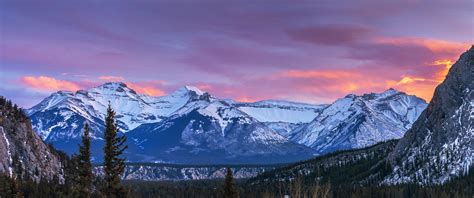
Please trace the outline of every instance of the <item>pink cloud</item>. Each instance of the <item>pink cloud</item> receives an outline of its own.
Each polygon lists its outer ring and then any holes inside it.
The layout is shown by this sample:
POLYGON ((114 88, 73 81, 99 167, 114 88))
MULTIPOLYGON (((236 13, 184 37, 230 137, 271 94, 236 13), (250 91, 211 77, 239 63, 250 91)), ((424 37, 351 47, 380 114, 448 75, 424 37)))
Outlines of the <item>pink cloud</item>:
POLYGON ((72 91, 76 91, 81 89, 80 85, 74 82, 65 80, 61 80, 46 76, 41 76, 37 77, 31 76, 25 76, 21 78, 21 82, 28 87, 36 90, 43 91, 54 91, 63 90, 72 91))
POLYGON ((155 87, 155 86, 147 84, 140 83, 136 83, 126 82, 127 86, 132 89, 134 90, 138 93, 153 96, 162 96, 166 94, 166 92, 165 91, 155 87))

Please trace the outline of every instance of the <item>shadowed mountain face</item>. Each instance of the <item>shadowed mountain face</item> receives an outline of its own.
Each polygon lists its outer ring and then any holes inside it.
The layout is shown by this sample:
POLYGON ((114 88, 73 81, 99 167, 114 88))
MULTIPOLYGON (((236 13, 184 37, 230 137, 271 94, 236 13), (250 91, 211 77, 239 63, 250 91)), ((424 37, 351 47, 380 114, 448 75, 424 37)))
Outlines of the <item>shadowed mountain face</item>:
POLYGON ((399 142, 394 151, 390 154, 389 158, 395 166, 393 174, 386 178, 385 183, 389 183, 394 184, 399 183, 414 182, 422 184, 429 184, 444 183, 453 177, 467 173, 474 160, 474 45, 469 51, 465 52, 455 64, 451 68, 443 83, 436 88, 434 95, 426 110, 421 115, 411 128, 399 142))
POLYGON ((245 114, 228 107, 224 104, 220 102, 215 102, 209 103, 201 101, 196 101, 201 104, 191 104, 192 108, 186 111, 190 112, 183 114, 178 114, 162 122, 154 124, 145 124, 127 133, 128 137, 135 142, 139 150, 134 150, 130 152, 138 154, 130 157, 135 161, 164 161, 178 163, 207 164, 224 164, 261 163, 259 164, 290 162, 306 159, 312 156, 313 150, 305 146, 293 142, 274 131, 262 123, 245 114), (218 108, 218 114, 208 114, 214 112, 218 108))

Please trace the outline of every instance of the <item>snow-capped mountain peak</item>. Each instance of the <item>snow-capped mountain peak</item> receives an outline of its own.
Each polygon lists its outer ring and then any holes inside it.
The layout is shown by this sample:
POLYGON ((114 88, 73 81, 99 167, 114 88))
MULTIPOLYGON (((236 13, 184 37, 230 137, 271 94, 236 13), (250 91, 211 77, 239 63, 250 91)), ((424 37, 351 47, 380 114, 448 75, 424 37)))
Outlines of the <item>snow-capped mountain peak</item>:
MULTIPOLYGON (((98 132, 103 127, 103 123, 109 103, 116 112, 117 123, 121 132, 126 132, 144 123, 158 122, 164 117, 168 116, 173 112, 185 105, 192 97, 187 89, 175 92, 180 94, 171 95, 160 97, 155 97, 138 94, 124 83, 118 82, 109 82, 102 85, 86 90, 80 90, 76 92, 57 91, 37 105, 27 111, 32 121, 36 131, 45 139, 49 137, 52 131, 61 131, 62 136, 80 137, 81 131, 80 123, 89 122, 98 132)), ((92 134, 93 137, 100 137, 100 134, 92 134)), ((54 139, 61 139, 58 136, 54 139)))
MULTIPOLYGON (((101 141, 107 107, 109 103, 116 112, 116 121, 120 132, 126 133, 140 148, 155 146, 151 139, 162 142, 165 150, 163 156, 170 154, 176 149, 188 152, 216 151, 223 148, 227 152, 235 154, 237 159, 245 161, 240 155, 258 156, 260 152, 270 155, 274 153, 286 155, 282 145, 289 145, 293 151, 298 152, 304 156, 313 155, 313 150, 305 146, 314 147, 320 154, 341 149, 366 146, 386 139, 399 138, 426 105, 423 100, 392 89, 381 93, 373 93, 360 96, 350 95, 340 99, 330 105, 316 105, 277 100, 268 100, 250 103, 244 103, 213 97, 208 93, 192 86, 184 86, 165 96, 156 97, 139 94, 124 83, 110 82, 90 89, 73 92, 60 91, 53 94, 34 107, 27 111, 34 128, 43 139, 70 153, 75 152, 82 133, 82 126, 87 122, 91 127, 91 134, 93 141, 101 141), (244 141, 249 146, 256 149, 241 148, 244 141), (162 138, 171 138, 171 142, 163 142, 162 138)), ((157 159, 164 160, 153 153, 148 153, 157 159)), ((143 159, 138 154, 134 159, 143 159)))
POLYGON ((336 150, 358 148, 368 146, 376 143, 382 141, 401 138, 406 130, 408 130, 416 119, 427 106, 425 101, 415 96, 411 96, 393 89, 390 89, 381 93, 373 93, 361 95, 350 94, 343 98, 337 100, 333 103, 322 110, 314 120, 304 127, 295 132, 292 138, 295 141, 314 148, 321 153, 331 152, 336 150))
POLYGON ((184 86, 179 88, 173 92, 168 95, 173 96, 186 96, 192 94, 194 94, 198 96, 206 94, 209 94, 206 92, 201 90, 196 87, 192 86, 184 86))
POLYGON ((187 85, 183 87, 185 89, 189 91, 195 92, 197 95, 202 95, 208 92, 203 91, 198 88, 194 86, 191 86, 187 85))

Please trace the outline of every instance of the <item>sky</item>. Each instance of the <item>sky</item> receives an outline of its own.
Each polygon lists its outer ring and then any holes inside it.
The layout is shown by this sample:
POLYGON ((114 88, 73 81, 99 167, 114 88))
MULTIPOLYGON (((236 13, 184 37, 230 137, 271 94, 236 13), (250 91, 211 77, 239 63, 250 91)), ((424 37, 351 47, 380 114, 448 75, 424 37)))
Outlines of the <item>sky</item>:
POLYGON ((219 1, 215 0, 185 1, 130 1, 65 1, 1 0, 0 8, 0 94, 25 108, 31 107, 55 91, 88 89, 110 81, 122 81, 139 93, 157 96, 165 95, 184 85, 193 85, 218 97, 250 102, 266 99, 278 99, 312 103, 331 103, 336 99, 352 93, 359 94, 382 91, 392 88, 430 100, 434 89, 444 78, 449 68, 474 42, 474 1, 403 0, 391 1, 290 1, 219 1))

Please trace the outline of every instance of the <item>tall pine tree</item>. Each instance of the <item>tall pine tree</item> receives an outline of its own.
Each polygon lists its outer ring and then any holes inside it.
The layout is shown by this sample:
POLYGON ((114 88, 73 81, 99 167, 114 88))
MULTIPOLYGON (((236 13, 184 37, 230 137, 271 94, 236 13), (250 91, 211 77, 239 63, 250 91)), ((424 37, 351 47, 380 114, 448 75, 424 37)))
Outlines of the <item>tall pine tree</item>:
POLYGON ((78 173, 79 177, 78 183, 79 193, 79 197, 85 197, 87 198, 91 196, 92 190, 92 183, 93 177, 92 170, 91 157, 90 144, 91 146, 89 131, 89 125, 86 123, 84 127, 84 132, 82 138, 82 145, 79 146, 78 165, 78 169, 79 169, 78 173))
POLYGON ((224 183, 224 197, 227 198, 235 198, 239 197, 239 196, 238 192, 234 183, 234 179, 233 177, 232 170, 229 168, 227 168, 227 171, 224 183))
POLYGON ((125 144, 126 140, 126 136, 119 136, 117 127, 115 123, 115 113, 109 104, 107 111, 107 116, 105 122, 105 128, 104 137, 105 141, 104 150, 104 173, 105 185, 104 194, 108 197, 125 197, 126 195, 125 189, 121 186, 120 181, 120 177, 124 170, 125 166, 125 159, 120 157, 124 150, 128 148, 125 144))

